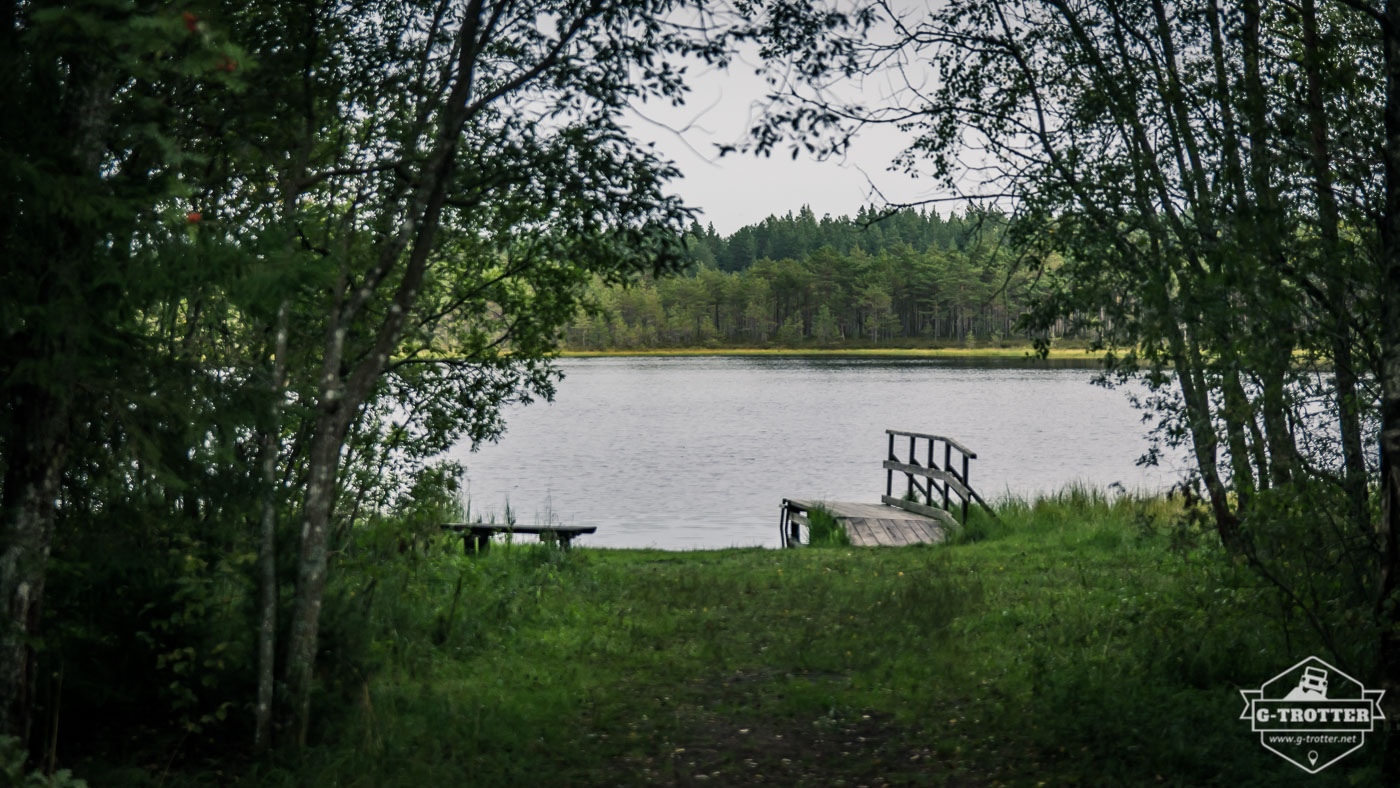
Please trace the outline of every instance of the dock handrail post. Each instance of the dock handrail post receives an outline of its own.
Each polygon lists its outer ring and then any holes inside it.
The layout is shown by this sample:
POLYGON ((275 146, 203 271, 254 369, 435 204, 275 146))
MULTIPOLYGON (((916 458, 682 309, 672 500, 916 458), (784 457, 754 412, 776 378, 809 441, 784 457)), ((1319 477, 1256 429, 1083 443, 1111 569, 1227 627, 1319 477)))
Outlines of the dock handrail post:
MULTIPOLYGON (((952 448, 950 444, 945 440, 944 463, 944 471, 952 473, 951 456, 952 448)), ((943 507, 946 511, 950 506, 949 490, 949 482, 945 479, 943 486, 943 507)), ((966 461, 965 455, 963 460, 966 461)))
MULTIPOLYGON (((971 491, 969 477, 969 458, 964 454, 962 458, 962 482, 964 487, 971 491)), ((962 519, 964 525, 966 525, 968 517, 969 502, 970 492, 969 495, 962 496, 962 519)))
MULTIPOLYGON (((916 438, 912 434, 909 438, 909 464, 913 465, 917 465, 916 442, 916 438)), ((915 487, 914 476, 911 474, 906 474, 907 480, 907 484, 906 497, 912 499, 915 487)))
MULTIPOLYGON (((893 433, 888 434, 888 459, 892 461, 897 461, 897 457, 895 453, 894 445, 895 437, 893 433)), ((892 489, 892 479, 893 469, 887 469, 886 474, 887 478, 886 491, 887 496, 893 496, 892 489)))
POLYGON ((787 524, 786 546, 801 546, 800 535, 800 525, 792 520, 791 516, 791 505, 786 498, 784 504, 784 514, 787 524))
MULTIPOLYGON (((933 504, 933 498, 932 494, 935 486, 934 480, 930 478, 925 480, 925 503, 931 507, 933 504)), ((930 469, 936 469, 934 453, 934 442, 930 439, 928 442, 927 462, 930 469)))

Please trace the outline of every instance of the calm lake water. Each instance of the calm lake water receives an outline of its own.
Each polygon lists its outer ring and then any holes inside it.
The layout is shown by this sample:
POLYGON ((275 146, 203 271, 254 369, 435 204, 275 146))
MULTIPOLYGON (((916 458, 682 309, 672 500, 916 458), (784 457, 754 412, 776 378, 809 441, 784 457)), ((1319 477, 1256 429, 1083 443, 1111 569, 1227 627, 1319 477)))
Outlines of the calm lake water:
POLYGON ((778 515, 783 497, 877 502, 884 489, 885 428, 949 435, 979 454, 969 471, 973 487, 990 500, 1010 494, 1026 496, 1053 491, 1075 481, 1105 487, 1117 481, 1129 489, 1163 490, 1181 476, 1182 467, 1140 468, 1134 462, 1146 450, 1145 428, 1124 392, 1091 385, 1092 370, 1041 363, 850 358, 682 357, 567 359, 558 364, 565 373, 554 402, 510 409, 504 438, 473 453, 465 444, 452 452, 465 466, 473 513, 500 516, 507 501, 520 521, 597 525, 598 533, 580 539, 583 545, 685 549, 779 544, 778 515))

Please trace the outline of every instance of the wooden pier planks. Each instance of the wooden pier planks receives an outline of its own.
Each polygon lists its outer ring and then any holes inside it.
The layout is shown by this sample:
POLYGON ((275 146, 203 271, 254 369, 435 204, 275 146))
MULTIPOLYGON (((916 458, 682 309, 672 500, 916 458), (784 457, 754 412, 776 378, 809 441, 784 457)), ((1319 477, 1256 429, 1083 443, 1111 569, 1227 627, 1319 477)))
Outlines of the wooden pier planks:
POLYGON ((793 506, 804 511, 819 507, 826 509, 844 526, 853 546, 900 546, 919 543, 942 543, 946 537, 946 526, 935 519, 886 505, 859 503, 788 499, 793 506))
POLYGON ((962 444, 949 438, 927 433, 887 429, 887 456, 882 462, 886 485, 880 504, 784 499, 780 525, 783 546, 801 545, 801 528, 809 525, 808 512, 819 507, 829 511, 845 530, 853 546, 895 546, 945 542, 947 532, 967 522, 970 502, 975 501, 991 512, 990 507, 969 485, 970 461, 978 456, 962 444), (903 495, 897 495, 895 474, 903 474, 903 495), (907 452, 901 457, 903 439, 907 438, 907 452), (955 515, 954 506, 962 512, 960 518, 955 515))
POLYGON ((876 537, 867 520, 863 519, 851 519, 837 518, 845 527, 853 545, 865 546, 878 544, 876 537))

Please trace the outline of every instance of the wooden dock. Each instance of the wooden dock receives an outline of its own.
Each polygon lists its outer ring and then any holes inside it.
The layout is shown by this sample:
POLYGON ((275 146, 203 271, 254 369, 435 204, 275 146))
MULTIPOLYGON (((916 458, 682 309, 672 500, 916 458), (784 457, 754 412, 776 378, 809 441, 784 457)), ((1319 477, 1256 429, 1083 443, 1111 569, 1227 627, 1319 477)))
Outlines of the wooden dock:
POLYGON ((920 543, 940 543, 946 540, 947 533, 966 522, 970 503, 974 501, 991 510, 969 484, 970 461, 978 455, 955 440, 925 433, 886 430, 889 446, 882 468, 886 471, 886 488, 880 504, 857 503, 796 498, 784 498, 779 529, 784 547, 802 545, 802 528, 808 527, 810 541, 809 512, 819 508, 829 512, 844 528, 853 546, 898 546, 920 543), (895 474, 905 476, 903 495, 896 498, 895 474), (907 456, 899 456, 897 439, 908 439, 907 456), (961 520, 954 513, 960 512, 961 520))
POLYGON ((828 512, 844 526, 853 546, 900 546, 919 543, 942 543, 946 538, 946 524, 931 517, 915 514, 887 505, 844 502, 833 502, 799 499, 785 499, 784 503, 789 523, 801 526, 807 525, 806 512, 819 508, 828 512))

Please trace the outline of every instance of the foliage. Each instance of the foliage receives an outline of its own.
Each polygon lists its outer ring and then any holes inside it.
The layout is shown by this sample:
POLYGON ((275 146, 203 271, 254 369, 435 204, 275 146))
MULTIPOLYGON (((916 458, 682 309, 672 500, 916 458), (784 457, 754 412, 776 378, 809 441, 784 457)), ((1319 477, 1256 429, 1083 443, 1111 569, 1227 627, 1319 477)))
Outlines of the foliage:
MULTIPOLYGON (((0 279, 0 446, 4 476, 0 497, 0 609, 0 730, 32 746, 40 675, 64 672, 39 668, 46 569, 60 511, 80 518, 97 510, 112 515, 111 530, 123 530, 130 509, 146 514, 156 494, 140 482, 156 478, 166 491, 165 508, 181 508, 192 465, 230 460, 237 453, 232 440, 212 448, 211 433, 218 431, 201 407, 217 403, 240 413, 237 385, 222 385, 191 359, 191 348, 169 332, 169 317, 202 292, 221 289, 233 277, 226 258, 211 253, 211 264, 185 252, 198 244, 189 227, 199 219, 181 206, 193 191, 181 176, 203 165, 183 144, 188 99, 195 94, 238 90, 235 62, 248 62, 242 48, 173 8, 96 0, 76 3, 27 3, 12 6, 0 33, 1 101, 9 110, 0 121, 0 241, 6 260, 0 279)), ((206 501, 224 503, 236 483, 209 486, 206 501)))
MULTIPOLYGON (((63 752, 129 762, 189 765, 251 738, 249 712, 279 676, 280 722, 291 743, 324 742, 301 764, 254 766, 268 780, 415 778, 433 767, 508 781, 538 761, 567 783, 678 772, 726 749, 676 763, 677 736, 742 716, 748 696, 728 685, 755 686, 791 742, 810 726, 848 747, 867 709, 893 750, 1017 779, 1049 764, 1059 777, 1133 781, 1154 772, 1244 781, 1254 772, 1204 775, 1200 748, 1224 760, 1227 739, 1190 740, 1225 704, 1213 692, 1274 654, 1323 647, 1344 664, 1369 664, 1372 640, 1395 642, 1394 568, 1397 509, 1372 500, 1375 383, 1400 402, 1400 342, 1384 337, 1398 289, 1377 276, 1379 253, 1400 276, 1395 207, 1380 205, 1380 59, 1371 19, 1337 7, 1214 3, 958 3, 901 28, 891 49, 867 39, 876 7, 849 18, 805 3, 738 3, 754 26, 728 32, 707 6, 665 1, 215 3, 196 9, 91 0, 14 4, 0 36, 0 181, 0 469, 0 679, 7 779, 32 779, 10 750, 53 753, 55 730, 76 741, 63 752), (1082 497, 1007 511, 1012 524, 971 526, 958 550, 824 556, 735 552, 694 558, 509 550, 474 563, 446 553, 433 524, 454 517, 455 468, 433 461, 448 444, 499 437, 503 404, 551 396, 558 376, 548 360, 567 335, 579 347, 1007 338, 1088 332, 1113 351, 1112 373, 1146 381, 1162 440, 1191 446, 1203 485, 1176 515, 1150 503, 1082 497), (926 159, 951 184, 968 145, 989 156, 987 199, 1010 198, 1017 215, 977 209, 957 218, 911 211, 820 222, 807 210, 718 239, 663 189, 674 168, 625 135, 621 117, 633 102, 684 99, 681 59, 720 63, 762 31, 765 57, 787 56, 808 79, 932 57, 943 78, 899 120, 923 135, 903 163, 926 159), (1039 720, 1019 741, 1037 761, 1008 760, 923 721, 976 695, 989 675, 996 683, 973 725, 1039 720), (562 740, 594 724, 607 743, 562 740), (953 635, 985 646, 968 662, 953 635), (1155 709, 1182 722, 1155 734, 1155 709), (308 729, 312 702, 331 725, 308 729), (1065 717, 1086 696, 1095 715, 1065 717), (1006 587, 983 583, 1012 564, 1006 587), (692 276, 656 278, 687 262, 692 276), (1056 756, 1067 741, 1090 756, 1056 756)), ((868 116, 801 101, 768 119, 805 135, 868 116)))
POLYGON ((849 535, 844 527, 828 510, 818 507, 807 512, 809 541, 808 545, 816 547, 850 547, 850 540, 849 535))
POLYGON ((8 263, 0 273, 0 469, 4 471, 0 569, 0 726, 37 754, 60 719, 80 744, 64 752, 124 746, 125 736, 177 729, 173 750, 186 757, 248 740, 253 709, 259 749, 272 721, 261 701, 278 681, 277 719, 293 744, 305 735, 317 660, 325 652, 332 685, 358 662, 356 607, 321 598, 360 532, 395 516, 396 540, 412 543, 438 522, 456 470, 433 459, 450 445, 499 437, 502 405, 552 396, 559 328, 574 314, 590 281, 614 284, 681 265, 680 234, 690 214, 664 187, 675 169, 625 134, 618 118, 632 102, 683 99, 681 60, 722 61, 731 42, 719 27, 701 32, 666 15, 705 9, 667 0, 519 5, 511 2, 212 3, 189 9, 94 0, 15 5, 0 32, 6 114, 0 121, 0 238, 8 263), (346 620, 326 623, 332 650, 317 645, 323 606, 346 620))
POLYGON ((980 241, 978 234, 984 231, 991 237, 998 236, 1004 224, 1004 217, 994 212, 969 211, 963 216, 952 214, 945 217, 934 211, 908 209, 896 210, 864 206, 853 217, 824 215, 819 220, 809 206, 804 206, 797 211, 769 216, 760 222, 742 227, 726 237, 717 234, 712 225, 703 228, 692 222, 685 235, 688 258, 696 268, 707 267, 730 273, 742 272, 762 260, 805 259, 828 247, 843 254, 859 249, 868 256, 906 245, 920 251, 931 248, 963 252, 980 241))
MULTIPOLYGON (((826 135, 823 150, 838 152, 859 126, 897 123, 915 138, 895 166, 929 174, 949 193, 1015 210, 1004 238, 1039 283, 1020 329, 1043 331, 1066 321, 1108 353, 1104 384, 1138 381, 1155 440, 1190 452, 1195 478, 1190 500, 1205 502, 1220 542, 1234 561, 1246 562, 1273 590, 1285 617, 1301 614, 1336 659, 1392 689, 1400 686, 1399 606, 1375 602, 1396 594, 1400 506, 1395 420, 1400 417, 1400 346, 1394 289, 1381 278, 1400 275, 1400 205, 1393 200, 1400 177, 1400 150, 1382 140, 1400 121, 1395 45, 1398 2, 1374 3, 1086 2, 977 0, 924 10, 873 4, 876 22, 837 33, 821 52, 772 40, 783 65, 808 76, 790 82, 753 143, 762 151, 791 136, 784 129, 819 129, 826 135), (831 79, 853 76, 912 86, 871 107, 840 101, 828 89, 831 79)), ((1400 776, 1400 744, 1394 745, 1388 773, 1400 776)))
MULTIPOLYGON (((1156 783, 1158 774, 1182 784, 1345 785, 1375 782, 1375 743, 1319 775, 1306 775, 1264 750, 1239 718, 1239 687, 1257 685, 1322 645, 1296 617, 1280 618, 1270 589, 1246 568, 1229 565, 1210 532, 1191 525, 1182 500, 1136 498, 1080 488, 1038 501, 1012 501, 998 507, 999 523, 974 544, 878 549, 723 550, 680 553, 502 544, 483 556, 463 556, 459 539, 443 539, 400 553, 393 539, 357 541, 331 595, 338 622, 358 618, 362 647, 335 687, 335 712, 319 740, 294 762, 246 766, 242 781, 266 786, 365 781, 380 785, 554 783, 629 785, 708 777, 716 783, 779 782, 980 782, 1112 785, 1156 783)), ((174 777, 197 783, 210 773, 191 763, 174 777)), ((91 763, 90 780, 113 764, 91 763)))
POLYGON ((594 308, 576 318, 565 336, 573 349, 628 349, 702 345, 711 338, 729 344, 838 347, 940 342, 1027 342, 1033 337, 1066 337, 1068 322, 1047 326, 1044 331, 1028 332, 1016 326, 1020 316, 1042 289, 1033 276, 1017 267, 1006 246, 1007 218, 999 213, 970 211, 962 216, 907 210, 885 216, 864 208, 854 219, 825 217, 818 223, 807 208, 796 216, 772 217, 723 239, 709 231, 697 247, 695 226, 685 238, 694 264, 686 276, 644 280, 627 287, 608 287, 596 282, 588 294, 594 308), (734 247, 749 247, 753 239, 786 238, 791 243, 759 242, 755 248, 794 256, 746 258, 729 273, 707 262, 734 247), (697 256, 696 248, 712 251, 697 256))
POLYGON ((0 775, 5 778, 4 784, 16 788, 86 788, 87 784, 84 780, 73 777, 69 769, 60 769, 50 774, 34 771, 26 773, 25 766, 27 755, 25 748, 21 747, 16 737, 0 736, 0 775))

